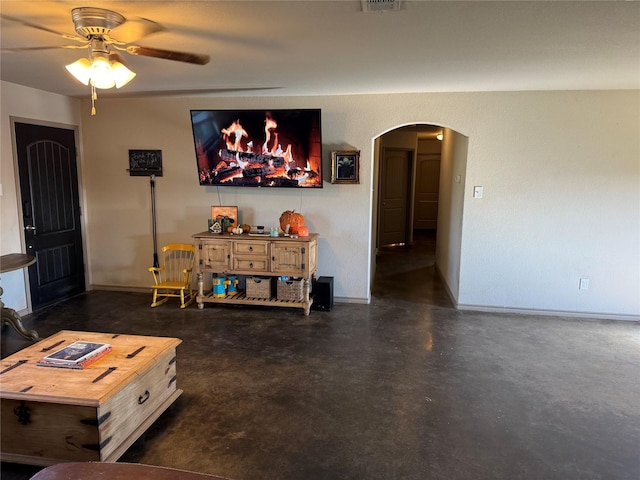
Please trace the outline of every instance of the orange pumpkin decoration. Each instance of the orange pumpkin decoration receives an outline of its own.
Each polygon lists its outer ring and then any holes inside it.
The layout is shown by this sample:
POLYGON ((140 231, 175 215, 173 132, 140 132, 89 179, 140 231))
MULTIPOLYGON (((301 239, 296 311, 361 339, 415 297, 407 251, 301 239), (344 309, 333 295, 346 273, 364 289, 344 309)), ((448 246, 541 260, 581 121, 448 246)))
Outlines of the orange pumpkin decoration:
POLYGON ((309 228, 306 226, 300 226, 298 229, 298 235, 301 237, 305 237, 309 236, 309 228))
POLYGON ((288 234, 299 234, 299 228, 305 226, 305 220, 303 215, 292 210, 288 210, 283 212, 279 218, 280 226, 283 231, 287 232, 287 225, 289 225, 288 234))

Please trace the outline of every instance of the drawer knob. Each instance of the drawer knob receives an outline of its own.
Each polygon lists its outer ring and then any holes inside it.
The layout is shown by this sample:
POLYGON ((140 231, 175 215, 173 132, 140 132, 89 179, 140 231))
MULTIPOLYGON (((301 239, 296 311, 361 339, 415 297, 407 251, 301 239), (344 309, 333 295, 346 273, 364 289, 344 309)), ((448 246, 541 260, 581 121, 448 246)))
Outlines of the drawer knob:
POLYGON ((141 405, 146 402, 149 398, 150 396, 150 392, 147 390, 146 390, 143 395, 141 395, 138 399, 138 404, 141 405))
POLYGON ((249 266, 251 268, 253 268, 253 263, 250 263, 249 266))
POLYGON ((253 251, 253 247, 251 246, 249 246, 249 251, 253 252, 251 251, 253 251))

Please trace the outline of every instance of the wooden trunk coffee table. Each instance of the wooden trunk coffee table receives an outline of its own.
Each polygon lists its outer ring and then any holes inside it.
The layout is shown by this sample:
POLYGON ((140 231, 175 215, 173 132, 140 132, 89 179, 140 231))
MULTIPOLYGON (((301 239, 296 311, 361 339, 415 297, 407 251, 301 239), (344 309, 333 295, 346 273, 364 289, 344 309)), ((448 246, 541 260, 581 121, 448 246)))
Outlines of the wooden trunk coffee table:
POLYGON ((4 461, 44 466, 67 461, 92 461, 115 462, 135 441, 183 392, 177 388, 176 363, 176 348, 182 341, 175 338, 109 334, 90 332, 62 331, 0 361, 0 460, 4 461), (108 343, 114 348, 109 354, 84 369, 78 370, 37 366, 36 362, 48 354, 77 340, 108 343))

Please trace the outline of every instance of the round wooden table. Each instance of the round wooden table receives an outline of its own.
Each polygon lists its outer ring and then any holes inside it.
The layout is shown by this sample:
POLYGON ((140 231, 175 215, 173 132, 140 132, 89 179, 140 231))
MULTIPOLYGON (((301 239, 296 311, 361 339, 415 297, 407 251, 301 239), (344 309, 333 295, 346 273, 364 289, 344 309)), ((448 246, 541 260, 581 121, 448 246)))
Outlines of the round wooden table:
POLYGON ((113 480, 129 480, 133 478, 140 480, 230 480, 218 476, 163 467, 140 464, 124 463, 107 463, 93 462, 79 463, 73 462, 69 463, 61 463, 47 467, 36 474, 31 480, 65 480, 69 479, 80 480, 92 480, 106 478, 113 480))
MULTIPOLYGON (((5 307, 0 298, 1 318, 1 326, 7 324, 13 327, 20 335, 29 340, 34 341, 39 341, 38 333, 34 330, 28 330, 23 326, 21 316, 13 309, 5 307)), ((15 253, 0 256, 0 273, 3 273, 28 267, 36 261, 34 256, 27 254, 15 253)), ((1 285, 0 287, 0 297, 3 292, 1 285)))

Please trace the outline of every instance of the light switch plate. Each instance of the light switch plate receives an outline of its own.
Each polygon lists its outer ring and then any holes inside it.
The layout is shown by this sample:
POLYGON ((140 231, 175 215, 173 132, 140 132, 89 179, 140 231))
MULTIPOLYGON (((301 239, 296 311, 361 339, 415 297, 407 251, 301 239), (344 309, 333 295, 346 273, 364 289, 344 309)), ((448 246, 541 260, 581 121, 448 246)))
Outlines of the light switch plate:
POLYGON ((483 198, 483 186, 474 186, 473 197, 474 198, 483 198))

